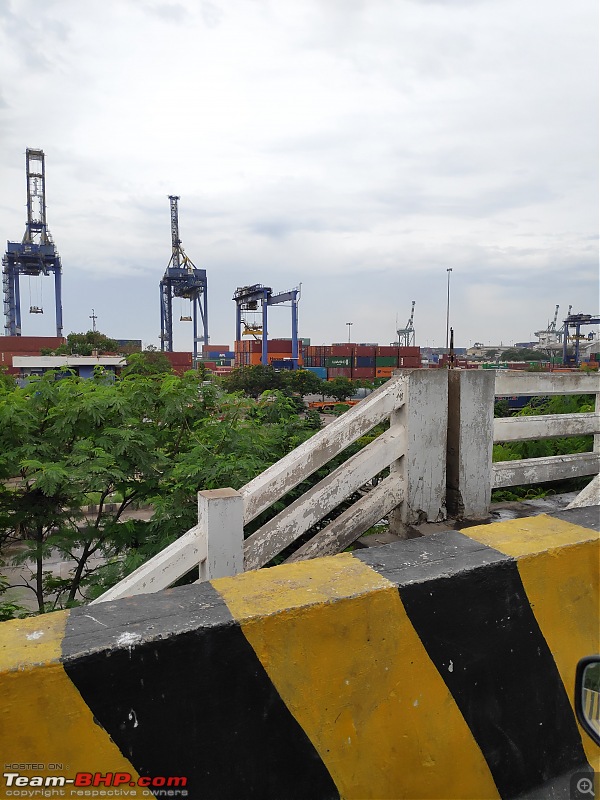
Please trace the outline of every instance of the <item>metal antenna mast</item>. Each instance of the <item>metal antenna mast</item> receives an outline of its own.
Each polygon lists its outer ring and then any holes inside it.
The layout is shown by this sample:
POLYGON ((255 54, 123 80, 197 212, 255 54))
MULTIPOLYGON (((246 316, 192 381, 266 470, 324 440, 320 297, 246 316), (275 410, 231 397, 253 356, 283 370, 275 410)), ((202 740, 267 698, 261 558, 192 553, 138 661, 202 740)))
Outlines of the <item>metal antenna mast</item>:
MULTIPOLYGON (((21 320, 20 275, 36 276, 47 276, 54 272, 56 336, 62 336, 61 260, 46 224, 45 172, 45 156, 42 150, 27 148, 26 154, 27 198, 27 216, 26 229, 21 243, 7 241, 7 248, 2 261, 5 325, 5 336, 21 336, 21 320)), ((30 305, 30 313, 43 313, 43 307, 30 305)))
POLYGON ((174 296, 190 300, 192 304, 192 317, 181 316, 180 321, 193 321, 193 351, 194 365, 198 356, 198 341, 208 344, 207 278, 205 270, 196 268, 183 249, 179 235, 178 212, 178 196, 169 196, 170 207, 172 254, 160 285, 161 323, 161 350, 169 352, 173 351, 173 317, 172 300, 174 296), (202 336, 198 337, 198 312, 202 326, 202 336))

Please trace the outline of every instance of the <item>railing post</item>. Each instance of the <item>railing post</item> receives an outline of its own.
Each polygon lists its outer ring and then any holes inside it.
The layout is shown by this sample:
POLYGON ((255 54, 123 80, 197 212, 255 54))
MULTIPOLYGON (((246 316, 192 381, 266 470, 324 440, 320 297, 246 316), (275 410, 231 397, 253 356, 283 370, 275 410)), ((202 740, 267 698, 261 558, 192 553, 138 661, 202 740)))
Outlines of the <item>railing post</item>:
POLYGON ((390 415, 390 425, 403 427, 405 439, 404 456, 391 464, 390 471, 403 483, 405 501, 388 515, 390 532, 404 538, 410 538, 409 526, 445 520, 446 458, 448 396, 447 370, 439 369, 417 369, 413 370, 397 370, 394 375, 402 375, 404 404, 390 415))
POLYGON ((459 519, 482 519, 488 517, 491 494, 493 431, 495 384, 495 370, 449 370, 448 415, 447 484, 447 508, 450 516, 459 519))
POLYGON ((239 492, 229 488, 208 490, 198 492, 198 534, 206 539, 206 558, 200 561, 199 570, 200 582, 215 578, 235 575, 243 571, 243 498, 239 492))

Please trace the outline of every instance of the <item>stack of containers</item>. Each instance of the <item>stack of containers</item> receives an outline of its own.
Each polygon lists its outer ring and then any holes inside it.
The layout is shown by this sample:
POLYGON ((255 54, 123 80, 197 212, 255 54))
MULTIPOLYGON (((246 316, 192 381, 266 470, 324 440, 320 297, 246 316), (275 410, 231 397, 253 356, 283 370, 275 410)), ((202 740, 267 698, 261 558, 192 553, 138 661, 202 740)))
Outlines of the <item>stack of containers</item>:
POLYGON ((371 380, 375 377, 377 345, 360 344, 354 346, 354 354, 352 376, 353 379, 362 379, 371 380))
POLYGON ((352 368, 354 345, 350 344, 336 344, 331 346, 330 355, 325 357, 325 365, 327 368, 329 380, 338 377, 352 378, 352 368))
POLYGON ((398 366, 405 368, 421 368, 421 358, 420 347, 415 346, 413 347, 401 347, 397 348, 398 356, 398 366))
MULTIPOLYGON (((243 340, 235 342, 234 349, 235 367, 254 365, 261 364, 262 349, 262 340, 243 340)), ((292 348, 292 344, 291 340, 283 339, 273 339, 267 341, 267 357, 268 363, 279 369, 291 368, 292 348)), ((302 365, 302 345, 299 340, 299 353, 298 364, 302 365)))
POLYGON ((193 368, 192 353, 190 352, 183 352, 165 351, 164 354, 170 362, 174 372, 180 375, 193 368))
POLYGON ((213 369, 217 367, 233 367, 235 358, 235 352, 231 350, 229 345, 216 345, 210 344, 202 346, 202 359, 209 368, 213 369))
POLYGON ((382 346, 376 348, 375 363, 375 378, 389 378, 392 374, 399 364, 399 348, 395 346, 382 346))

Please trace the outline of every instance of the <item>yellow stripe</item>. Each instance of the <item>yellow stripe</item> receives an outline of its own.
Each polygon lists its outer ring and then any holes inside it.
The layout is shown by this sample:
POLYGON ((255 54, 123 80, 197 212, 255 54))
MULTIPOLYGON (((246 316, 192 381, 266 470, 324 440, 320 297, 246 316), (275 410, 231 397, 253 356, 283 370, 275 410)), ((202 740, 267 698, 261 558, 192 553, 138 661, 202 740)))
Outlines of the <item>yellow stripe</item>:
POLYGON ((129 772, 136 780, 138 775, 107 734, 94 720, 90 710, 65 672, 60 661, 62 642, 69 612, 57 612, 29 619, 1 623, 0 630, 0 751, 3 764, 63 764, 62 770, 18 770, 21 774, 50 775, 62 774, 72 778, 76 772, 129 772))
POLYGON ((408 619, 395 585, 349 554, 268 569, 213 581, 265 668, 276 689, 321 756, 343 798, 351 800, 441 797, 480 800, 499 797, 486 763, 452 697, 408 619))
MULTIPOLYGON (((540 629, 553 655, 571 704, 574 703, 575 672, 578 659, 599 651, 598 625, 600 540, 598 532, 545 515, 535 517, 464 529, 462 533, 517 559, 520 576, 540 629)), ((600 749, 580 727, 584 749, 589 762, 596 770, 600 770, 600 749)))

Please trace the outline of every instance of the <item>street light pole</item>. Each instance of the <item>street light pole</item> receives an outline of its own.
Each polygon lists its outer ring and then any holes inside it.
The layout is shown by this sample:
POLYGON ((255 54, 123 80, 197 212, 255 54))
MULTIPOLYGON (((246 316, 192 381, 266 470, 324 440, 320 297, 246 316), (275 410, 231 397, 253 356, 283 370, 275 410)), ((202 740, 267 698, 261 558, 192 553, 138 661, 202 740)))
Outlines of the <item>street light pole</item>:
POLYGON ((447 268, 447 303, 446 336, 446 350, 448 353, 449 347, 449 322, 450 300, 450 273, 452 272, 452 268, 447 268))
POLYGON ((350 343, 351 337, 351 326, 354 324, 351 322, 347 322, 346 324, 348 327, 348 343, 350 343))

